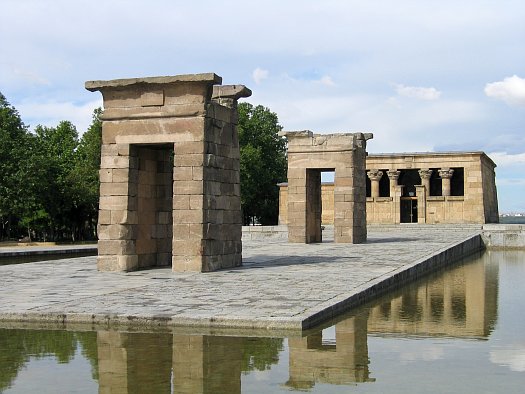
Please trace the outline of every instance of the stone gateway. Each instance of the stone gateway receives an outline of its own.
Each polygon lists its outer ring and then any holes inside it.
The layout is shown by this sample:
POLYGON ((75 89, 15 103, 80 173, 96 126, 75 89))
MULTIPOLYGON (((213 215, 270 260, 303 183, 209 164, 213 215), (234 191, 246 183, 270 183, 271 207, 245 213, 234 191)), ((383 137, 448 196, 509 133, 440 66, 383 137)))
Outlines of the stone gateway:
POLYGON ((334 209, 334 241, 341 243, 359 243, 366 242, 366 141, 374 136, 370 133, 315 134, 310 131, 282 132, 288 139, 288 194, 287 198, 288 226, 288 241, 296 243, 311 243, 322 242, 321 222, 322 218, 321 172, 334 172, 334 187, 333 191, 334 209))
POLYGON ((239 166, 239 146, 237 130, 237 99, 251 96, 251 91, 242 85, 221 86, 222 79, 213 73, 86 82, 86 90, 102 92, 104 103, 100 178, 99 235, 97 267, 101 271, 131 271, 142 268, 171 265, 174 271, 192 271, 203 272, 241 265, 241 237, 242 233, 239 166))

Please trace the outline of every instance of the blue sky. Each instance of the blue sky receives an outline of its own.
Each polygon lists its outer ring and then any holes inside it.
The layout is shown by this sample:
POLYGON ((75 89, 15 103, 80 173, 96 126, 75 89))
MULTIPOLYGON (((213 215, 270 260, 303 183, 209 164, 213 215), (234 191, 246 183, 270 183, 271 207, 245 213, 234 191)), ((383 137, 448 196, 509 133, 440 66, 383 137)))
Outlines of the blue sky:
POLYGON ((321 133, 365 131, 375 133, 368 146, 371 153, 416 151, 483 150, 496 162, 500 212, 525 211, 525 22, 525 2, 512 0, 416 1, 289 0, 267 1, 89 0, 2 0, 0 19, 0 90, 19 111, 25 123, 33 127, 39 124, 54 126, 61 120, 71 120, 81 133, 89 126, 93 109, 101 104, 100 94, 86 91, 83 83, 88 80, 214 72, 222 76, 224 84, 244 84, 252 89, 251 103, 265 105, 277 114, 285 130, 310 130, 321 133))

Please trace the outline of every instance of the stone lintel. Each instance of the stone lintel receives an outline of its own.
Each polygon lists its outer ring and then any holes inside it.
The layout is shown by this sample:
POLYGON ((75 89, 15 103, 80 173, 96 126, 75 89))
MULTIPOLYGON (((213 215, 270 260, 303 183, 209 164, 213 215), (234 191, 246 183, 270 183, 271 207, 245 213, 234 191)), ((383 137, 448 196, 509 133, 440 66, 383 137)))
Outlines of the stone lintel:
POLYGON ((134 85, 147 84, 159 85, 162 84, 169 84, 183 82, 183 83, 190 82, 208 83, 210 85, 222 84, 222 78, 214 73, 203 73, 201 74, 189 74, 170 76, 135 78, 123 79, 105 80, 87 81, 85 84, 85 88, 90 91, 100 91, 106 88, 126 88, 134 85))
POLYGON ((362 132, 351 133, 316 134, 309 130, 305 130, 303 131, 283 131, 278 134, 288 139, 289 147, 288 149, 289 153, 301 153, 305 148, 307 149, 304 153, 312 153, 311 148, 306 148, 308 146, 316 148, 319 152, 323 151, 325 152, 333 150, 338 151, 342 151, 353 150, 357 148, 366 148, 366 141, 374 137, 372 133, 360 133, 362 132))

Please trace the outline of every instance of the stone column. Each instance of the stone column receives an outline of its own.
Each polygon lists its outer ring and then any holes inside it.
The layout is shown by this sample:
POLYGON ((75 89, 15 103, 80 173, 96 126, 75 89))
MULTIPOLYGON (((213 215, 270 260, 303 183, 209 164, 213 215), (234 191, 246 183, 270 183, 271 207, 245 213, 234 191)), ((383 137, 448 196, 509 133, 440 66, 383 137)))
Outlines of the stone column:
POLYGON ((420 223, 426 223, 426 199, 427 193, 426 195, 425 187, 422 185, 417 185, 415 186, 416 190, 416 194, 418 203, 417 210, 417 222, 420 223))
POLYGON ((390 184, 390 195, 393 196, 394 196, 395 191, 396 187, 398 184, 398 179, 400 175, 400 171, 396 170, 390 170, 386 172, 389 178, 390 184))
POLYGON ((371 181, 371 197, 375 198, 379 197, 379 182, 383 174, 383 172, 379 170, 373 170, 375 169, 368 171, 367 175, 371 181))
POLYGON ((433 171, 429 169, 421 169, 418 171, 421 179, 421 183, 425 188, 425 196, 428 197, 430 192, 430 179, 433 171))
POLYGON ((442 195, 445 196, 450 196, 450 180, 453 174, 454 170, 449 168, 443 168, 439 170, 438 169, 439 175, 442 179, 442 195))
POLYGON ((400 170, 388 170, 387 173, 390 183, 390 195, 392 199, 391 212, 392 223, 400 223, 400 198, 402 194, 402 190, 403 186, 398 186, 398 179, 400 175, 400 170))

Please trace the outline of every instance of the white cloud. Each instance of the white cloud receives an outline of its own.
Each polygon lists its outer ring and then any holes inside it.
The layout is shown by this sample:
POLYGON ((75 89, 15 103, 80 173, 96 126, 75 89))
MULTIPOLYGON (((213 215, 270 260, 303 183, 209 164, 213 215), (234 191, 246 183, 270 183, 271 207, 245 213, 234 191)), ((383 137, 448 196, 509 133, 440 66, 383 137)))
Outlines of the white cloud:
POLYGON ((330 76, 326 75, 322 77, 318 82, 322 84, 323 85, 330 86, 334 86, 336 85, 332 78, 330 76))
POLYGON ((15 105, 25 123, 30 125, 33 130, 39 124, 45 126, 52 127, 57 126, 60 121, 65 120, 71 121, 76 127, 79 135, 83 134, 87 129, 91 123, 94 108, 102 107, 102 99, 89 102, 81 105, 77 105, 71 102, 26 102, 15 105))
POLYGON ((518 372, 525 372, 525 348, 519 345, 518 345, 513 348, 506 348, 492 350, 490 353, 490 359, 492 363, 509 367, 510 370, 518 372))
POLYGON ((400 352, 400 359, 403 364, 415 362, 422 360, 423 361, 430 361, 439 360, 444 357, 444 351, 442 347, 429 345, 427 346, 423 346, 423 348, 416 351, 405 350, 400 352))
POLYGON ((398 95, 400 96, 422 100, 430 101, 439 99, 442 93, 436 89, 432 87, 428 88, 424 87, 406 86, 401 84, 395 84, 395 88, 398 95))
POLYGON ((498 167, 508 167, 521 165, 525 165, 525 153, 513 154, 509 154, 506 152, 490 152, 489 155, 491 159, 495 162, 498 167))
POLYGON ((267 79, 269 75, 269 71, 258 67, 253 71, 252 76, 252 77, 255 83, 258 85, 265 79, 267 79))
POLYGON ((507 104, 513 106, 525 106, 525 79, 519 77, 515 75, 511 77, 507 77, 502 81, 487 83, 484 90, 486 95, 493 98, 504 101, 507 104))
POLYGON ((50 86, 51 85, 50 81, 44 78, 33 72, 25 70, 23 70, 19 68, 14 68, 13 70, 13 74, 14 74, 21 79, 28 82, 33 84, 50 86))

